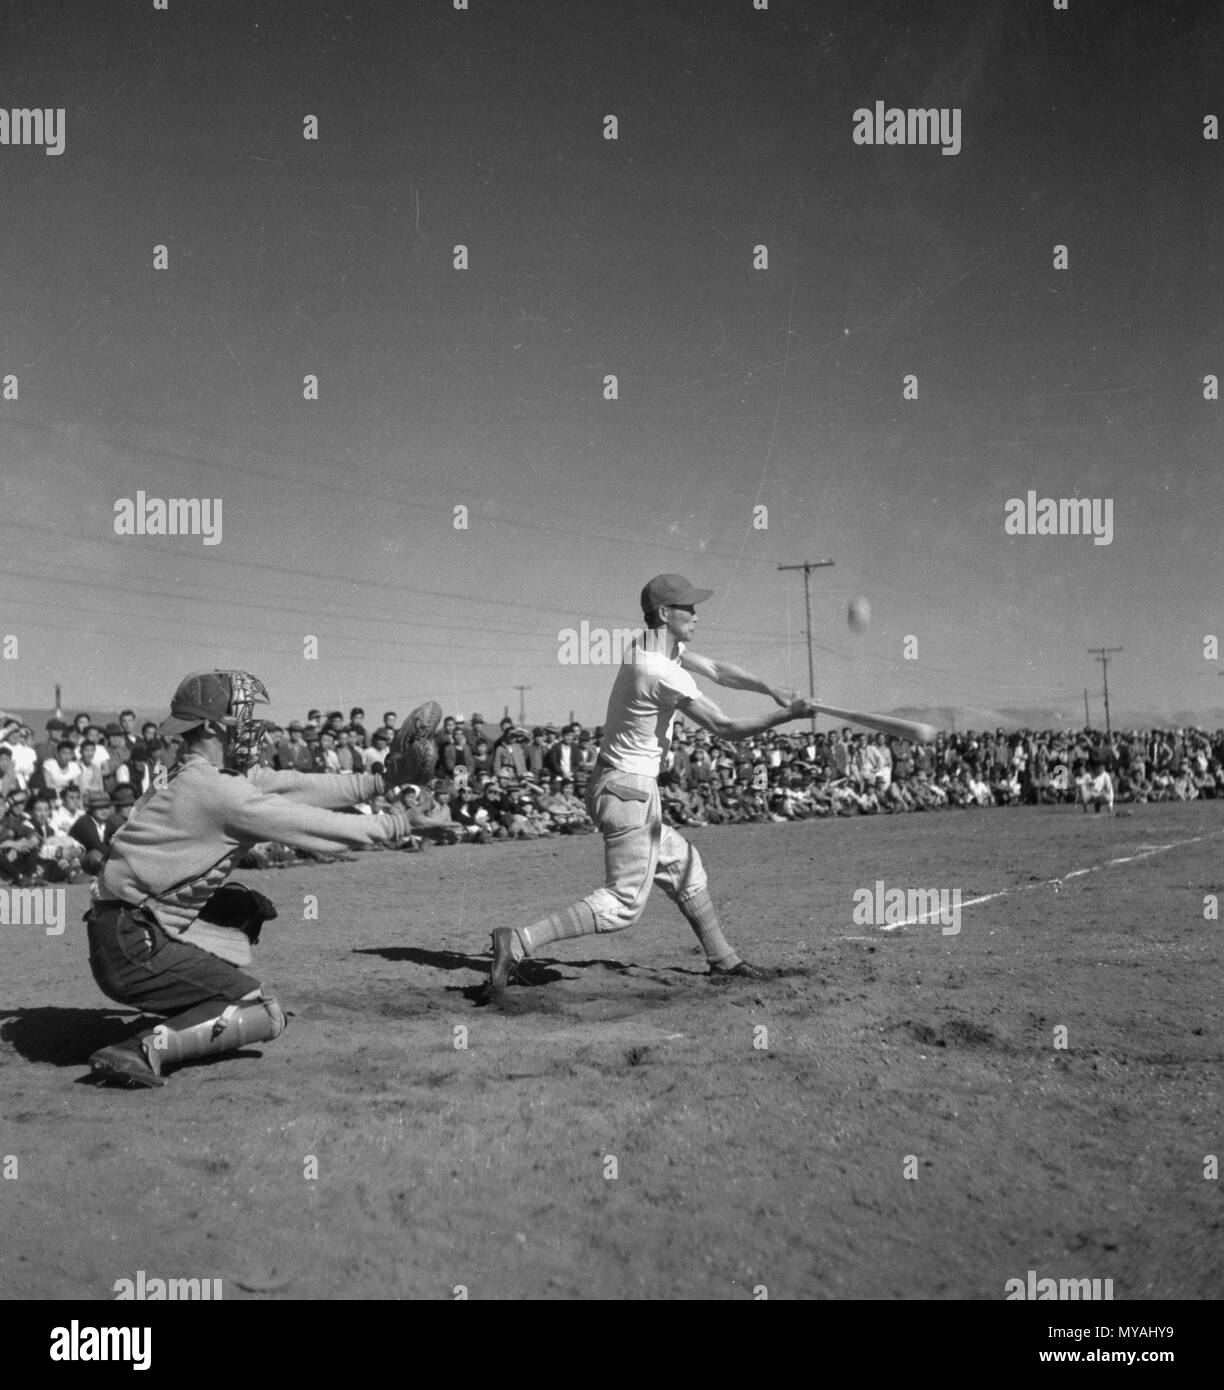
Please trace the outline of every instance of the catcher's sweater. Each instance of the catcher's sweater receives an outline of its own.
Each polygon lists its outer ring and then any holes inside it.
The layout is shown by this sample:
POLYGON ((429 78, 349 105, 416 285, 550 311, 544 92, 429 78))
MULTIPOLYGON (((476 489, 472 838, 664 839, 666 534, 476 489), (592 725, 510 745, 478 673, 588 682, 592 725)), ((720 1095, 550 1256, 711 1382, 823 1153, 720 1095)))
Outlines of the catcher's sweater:
POLYGON ((242 967, 251 962, 250 944, 240 932, 196 920, 201 907, 228 876, 234 857, 259 841, 276 840, 307 851, 328 852, 394 840, 400 832, 389 816, 344 815, 331 808, 351 805, 372 795, 378 786, 373 776, 358 774, 321 775, 257 768, 247 777, 219 770, 200 755, 188 755, 163 788, 149 790, 111 842, 109 856, 93 890, 94 901, 115 900, 147 907, 167 932, 242 967))

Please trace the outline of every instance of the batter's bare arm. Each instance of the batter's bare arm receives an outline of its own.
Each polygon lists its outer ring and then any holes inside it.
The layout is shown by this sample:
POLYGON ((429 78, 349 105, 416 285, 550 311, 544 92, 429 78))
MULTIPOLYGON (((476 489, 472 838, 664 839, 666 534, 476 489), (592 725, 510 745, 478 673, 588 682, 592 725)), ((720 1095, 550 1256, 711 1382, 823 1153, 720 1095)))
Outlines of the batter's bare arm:
POLYGON ((814 705, 799 696, 782 709, 762 716, 735 719, 726 716, 716 704, 703 695, 682 699, 676 707, 690 719, 716 736, 733 742, 755 735, 793 720, 809 718, 814 714, 814 705))
POLYGON ((774 700, 780 706, 788 708, 797 697, 795 692, 783 690, 773 686, 740 667, 686 650, 680 654, 678 660, 681 667, 696 675, 700 675, 726 688, 751 691, 763 694, 774 700))

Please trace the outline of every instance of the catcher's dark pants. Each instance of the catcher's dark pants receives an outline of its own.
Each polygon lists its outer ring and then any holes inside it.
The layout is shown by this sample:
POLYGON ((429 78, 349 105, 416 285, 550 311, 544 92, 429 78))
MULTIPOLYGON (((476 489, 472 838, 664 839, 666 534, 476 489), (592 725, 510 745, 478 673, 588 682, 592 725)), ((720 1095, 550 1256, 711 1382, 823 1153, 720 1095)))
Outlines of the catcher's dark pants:
POLYGON ((167 934, 148 910, 111 900, 93 905, 86 917, 90 950, 90 967, 98 987, 109 998, 150 1013, 172 1016, 206 1003, 228 1005, 261 988, 260 982, 221 958, 167 934))

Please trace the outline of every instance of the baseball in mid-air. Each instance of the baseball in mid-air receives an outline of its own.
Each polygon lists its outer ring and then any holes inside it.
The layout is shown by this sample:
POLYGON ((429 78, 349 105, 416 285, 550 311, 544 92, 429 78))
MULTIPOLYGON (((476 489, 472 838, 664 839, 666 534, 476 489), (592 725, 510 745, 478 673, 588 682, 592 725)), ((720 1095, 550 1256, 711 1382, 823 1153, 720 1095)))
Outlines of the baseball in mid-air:
POLYGON ((851 630, 857 633, 862 633, 869 627, 871 616, 871 608, 868 599, 862 595, 851 599, 848 608, 847 622, 851 630))

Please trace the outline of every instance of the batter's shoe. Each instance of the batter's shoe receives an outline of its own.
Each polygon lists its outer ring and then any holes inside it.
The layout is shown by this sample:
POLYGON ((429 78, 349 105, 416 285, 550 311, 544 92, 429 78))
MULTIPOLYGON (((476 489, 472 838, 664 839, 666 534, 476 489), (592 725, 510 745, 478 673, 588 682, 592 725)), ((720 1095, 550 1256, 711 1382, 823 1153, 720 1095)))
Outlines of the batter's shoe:
POLYGON ((711 978, 720 980, 727 979, 743 979, 757 981, 764 981, 774 978, 774 972, 742 960, 733 967, 725 967, 711 964, 709 974, 711 978))
POLYGON ((489 994, 494 995, 501 993, 513 980, 517 981, 516 963, 513 953, 513 944, 514 934, 512 928, 495 928, 492 933, 493 963, 488 984, 489 994))
POLYGON ((92 1074, 100 1083, 124 1086, 131 1088, 151 1088, 166 1085, 165 1078, 154 1071, 142 1049, 114 1045, 97 1050, 89 1059, 92 1074))

